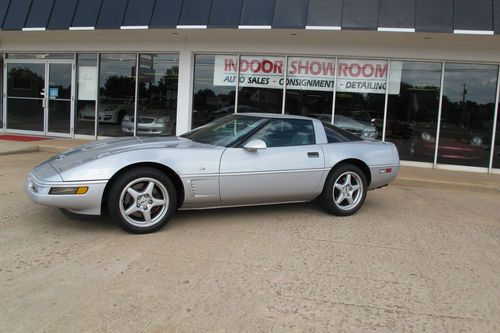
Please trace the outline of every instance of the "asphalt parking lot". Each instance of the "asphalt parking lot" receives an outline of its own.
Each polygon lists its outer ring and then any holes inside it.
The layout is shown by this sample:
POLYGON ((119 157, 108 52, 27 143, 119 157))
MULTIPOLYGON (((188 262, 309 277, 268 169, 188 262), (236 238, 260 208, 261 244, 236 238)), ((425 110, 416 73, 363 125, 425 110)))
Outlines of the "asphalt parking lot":
POLYGON ((0 330, 7 332, 53 332, 106 331, 129 332, 475 332, 500 332, 500 193, 401 186, 393 186, 370 193, 362 210, 350 218, 337 218, 324 214, 315 203, 204 211, 181 212, 160 232, 147 235, 129 235, 105 219, 70 221, 57 210, 32 204, 21 190, 24 179, 31 168, 51 155, 47 153, 0 156, 0 304, 0 330))

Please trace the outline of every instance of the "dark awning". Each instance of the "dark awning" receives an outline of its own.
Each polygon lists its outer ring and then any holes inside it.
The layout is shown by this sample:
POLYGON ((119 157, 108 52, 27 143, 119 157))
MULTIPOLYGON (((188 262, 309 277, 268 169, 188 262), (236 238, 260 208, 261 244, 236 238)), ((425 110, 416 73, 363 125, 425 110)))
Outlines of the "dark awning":
POLYGON ((240 20, 241 10, 242 10, 243 0, 213 0, 212 6, 209 19, 209 28, 237 28, 239 24, 240 20))
POLYGON ((25 24, 24 25, 24 29, 31 29, 46 28, 49 20, 52 9, 54 4, 54 0, 33 0, 31 4, 31 8, 25 24))
POLYGON ((3 30, 25 30, 110 29, 152 28, 173 29, 192 28, 199 29, 294 29, 329 30, 371 30, 386 31, 487 34, 500 33, 500 0, 306 0, 0 0, 0 25, 3 30))
POLYGON ((84 1, 79 1, 72 23, 72 27, 79 28, 95 28, 101 7, 102 3, 102 0, 86 0, 84 1))
POLYGON ((155 3, 155 0, 129 0, 122 26, 129 27, 148 27, 150 24, 155 3))

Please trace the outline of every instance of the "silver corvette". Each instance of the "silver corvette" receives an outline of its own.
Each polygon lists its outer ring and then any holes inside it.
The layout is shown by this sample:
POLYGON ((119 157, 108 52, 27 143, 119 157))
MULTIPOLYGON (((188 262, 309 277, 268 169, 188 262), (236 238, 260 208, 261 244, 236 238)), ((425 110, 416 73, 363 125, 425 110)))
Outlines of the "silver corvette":
POLYGON ((53 157, 35 168, 27 179, 25 189, 31 200, 41 204, 61 208, 66 215, 98 215, 107 210, 111 218, 127 231, 138 233, 152 232, 164 226, 178 209, 197 209, 310 201, 317 198, 321 207, 328 212, 340 216, 352 215, 361 207, 366 197, 367 191, 385 186, 395 178, 399 170, 399 157, 397 149, 392 143, 364 140, 350 133, 316 119, 298 116, 262 114, 234 114, 226 116, 178 137, 160 137, 154 138, 136 137, 118 138, 95 142, 75 148, 53 157))

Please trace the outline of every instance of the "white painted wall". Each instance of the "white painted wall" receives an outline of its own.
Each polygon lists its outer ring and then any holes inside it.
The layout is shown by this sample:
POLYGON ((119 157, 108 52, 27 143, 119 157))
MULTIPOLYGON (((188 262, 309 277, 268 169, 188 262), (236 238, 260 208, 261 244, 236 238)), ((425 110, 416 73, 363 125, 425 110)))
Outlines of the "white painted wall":
POLYGON ((191 119, 193 80, 193 61, 195 53, 239 53, 355 57, 447 61, 456 61, 500 63, 500 36, 490 36, 389 32, 345 31, 281 30, 124 30, 67 31, 15 32, 0 31, 0 52, 166 52, 180 52, 177 124, 177 134, 182 134, 190 129, 191 119))
POLYGON ((25 51, 51 52, 112 51, 164 51, 219 52, 259 53, 270 54, 375 57, 432 60, 487 62, 500 63, 500 35, 496 36, 386 32, 348 31, 276 30, 222 30, 134 30, 66 31, 26 32, 10 32, 0 31, 0 51, 6 52, 25 51))

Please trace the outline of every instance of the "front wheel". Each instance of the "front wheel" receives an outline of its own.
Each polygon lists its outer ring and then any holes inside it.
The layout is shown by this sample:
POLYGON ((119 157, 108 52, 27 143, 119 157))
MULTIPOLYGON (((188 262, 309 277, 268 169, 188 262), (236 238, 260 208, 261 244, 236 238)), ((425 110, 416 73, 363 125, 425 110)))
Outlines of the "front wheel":
POLYGON ((366 176, 360 168, 351 164, 343 164, 338 167, 328 176, 322 193, 318 199, 321 207, 326 211, 332 214, 340 216, 348 216, 353 214, 359 210, 364 202, 367 192, 367 187, 366 176))
POLYGON ((153 232, 163 227, 173 215, 177 206, 177 198, 175 188, 172 182, 167 175, 156 169, 147 167, 142 167, 127 171, 116 179, 116 180, 111 186, 108 199, 108 210, 112 219, 124 229, 133 233, 148 233, 153 232))

